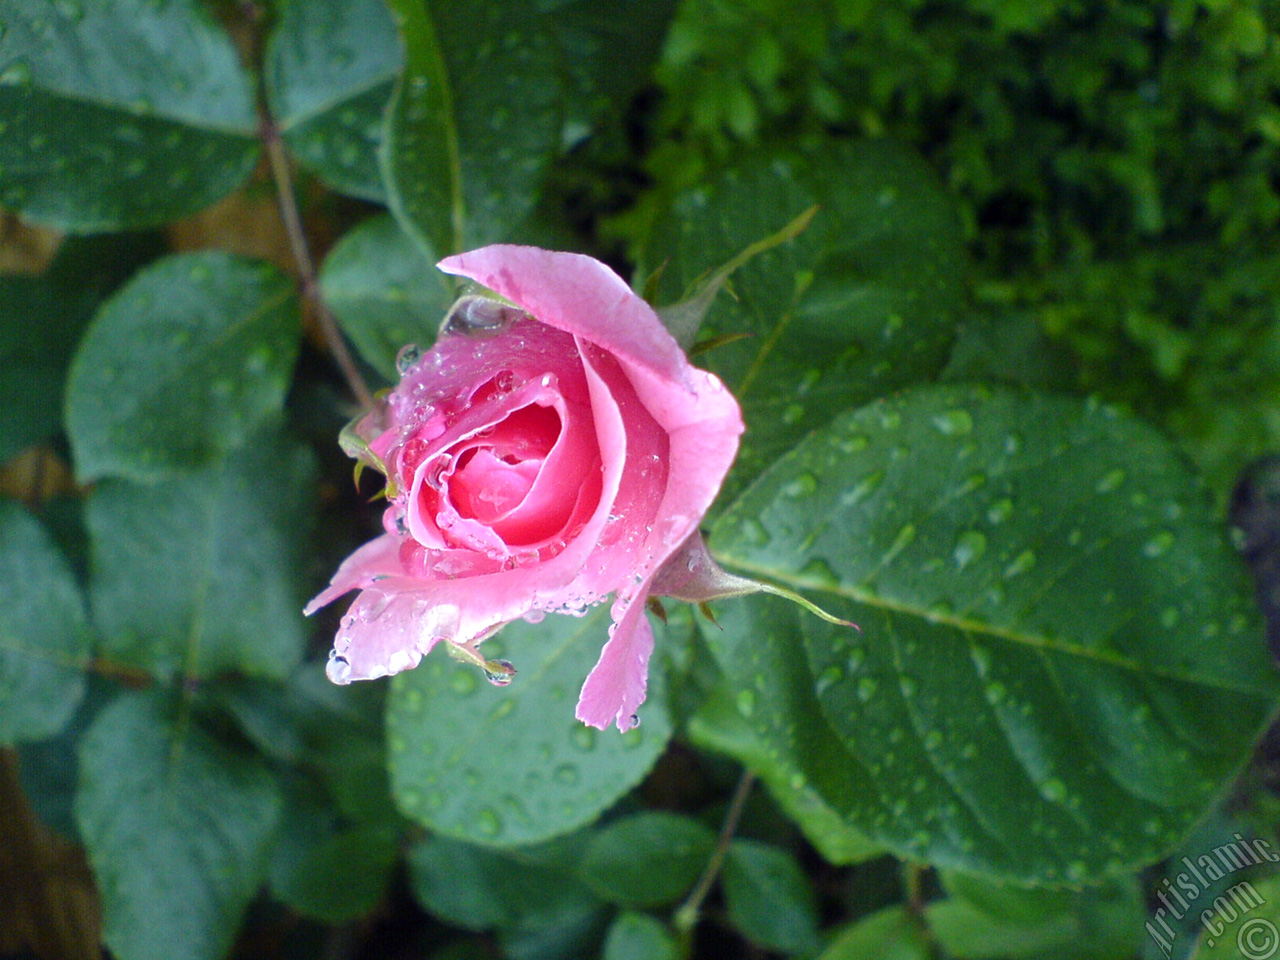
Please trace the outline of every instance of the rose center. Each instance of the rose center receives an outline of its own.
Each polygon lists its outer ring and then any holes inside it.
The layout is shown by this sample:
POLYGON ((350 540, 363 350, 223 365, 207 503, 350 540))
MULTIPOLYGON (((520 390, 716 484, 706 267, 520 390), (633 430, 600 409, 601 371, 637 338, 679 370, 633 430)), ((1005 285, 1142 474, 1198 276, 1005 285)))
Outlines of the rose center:
POLYGON ((488 524, 508 514, 526 498, 544 462, 542 458, 520 460, 495 456, 490 447, 468 450, 459 460, 450 484, 451 497, 460 514, 488 524))

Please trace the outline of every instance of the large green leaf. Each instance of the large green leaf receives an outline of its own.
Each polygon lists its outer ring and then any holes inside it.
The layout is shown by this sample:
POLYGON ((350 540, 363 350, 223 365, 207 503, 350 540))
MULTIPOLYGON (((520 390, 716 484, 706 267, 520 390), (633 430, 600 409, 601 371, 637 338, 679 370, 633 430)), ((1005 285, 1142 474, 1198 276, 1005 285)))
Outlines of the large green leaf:
POLYGON ((581 876, 602 898, 610 902, 633 907, 656 907, 674 903, 692 887, 706 867, 716 845, 716 834, 701 822, 668 811, 643 811, 610 822, 592 835, 581 862, 581 876))
POLYGON ((700 275, 730 260, 750 243, 775 233, 816 203, 821 208, 809 227, 795 239, 762 253, 732 275, 733 296, 721 295, 711 310, 703 336, 750 335, 702 354, 697 361, 720 375, 742 403, 748 432, 726 489, 732 496, 806 431, 825 423, 842 410, 936 375, 945 362, 962 290, 963 262, 960 233, 951 202, 920 157, 888 141, 830 142, 811 155, 755 158, 680 196, 643 257, 649 270, 667 262, 659 291, 666 302, 678 300, 700 275))
POLYGON ((376 152, 381 141, 383 114, 402 62, 399 38, 384 0, 330 0, 319 4, 310 0, 289 0, 279 5, 279 15, 268 46, 264 69, 268 99, 273 118, 295 156, 336 190, 375 201, 385 200, 376 152))
POLYGON ((92 540, 91 600, 104 654, 162 677, 206 678, 227 671, 284 678, 300 661, 303 639, 303 569, 308 511, 313 503, 314 463, 310 452, 277 431, 263 433, 229 457, 201 470, 153 486, 126 481, 102 481, 91 496, 86 519, 92 540))
POLYGON ((0 745, 54 736, 70 719, 85 690, 83 672, 90 645, 82 596, 68 565, 40 523, 16 503, 0 500, 0 745))
POLYGON ((476 667, 456 663, 442 650, 433 651, 418 667, 395 677, 387 713, 390 765, 394 795, 403 813, 440 833, 475 842, 503 846, 530 843, 560 835, 591 821, 641 780, 663 749, 672 731, 661 689, 652 689, 639 714, 643 724, 625 733, 589 728, 574 719, 574 703, 586 675, 595 664, 607 633, 609 608, 603 604, 582 619, 553 614, 537 625, 517 621, 483 644, 487 657, 507 657, 519 670, 509 687, 491 688, 476 667))
POLYGON ((428 344, 435 341, 441 321, 454 299, 454 287, 434 265, 434 261, 399 228, 394 218, 384 215, 370 219, 344 236, 325 261, 320 277, 324 297, 345 333, 353 340, 362 357, 392 383, 399 378, 395 363, 398 351, 408 343, 428 344))
POLYGON ((467 3, 388 0, 400 23, 406 53, 405 67, 388 109, 382 168, 391 208, 405 230, 432 252, 446 254, 506 238, 535 206, 541 176, 557 145, 560 132, 560 95, 554 47, 547 37, 544 17, 534 12, 527 0, 489 0, 467 3))
POLYGON ((197 0, 172 0, 162 4, 141 0, 0 0, 0 203, 38 221, 75 231, 121 230, 157 224, 195 212, 226 194, 245 179, 257 157, 256 122, 250 85, 230 41, 197 0))
POLYGON ((149 481, 200 466, 240 444, 281 408, 297 352, 300 327, 291 281, 270 265, 217 252, 171 256, 144 270, 103 305, 82 341, 69 373, 66 416, 78 476, 85 481, 110 474, 149 481))
POLYGON ((80 788, 75 805, 76 818, 102 898, 105 944, 122 960, 217 960, 228 952, 236 934, 242 914, 262 880, 269 845, 281 807, 279 791, 265 766, 253 756, 227 747, 185 719, 174 719, 154 694, 126 693, 99 714, 87 733, 80 752, 80 788))
MULTIPOLYGON (((1265 648, 1245 572, 1200 489, 1166 441, 1140 423, 1106 407, 1007 389, 920 388, 847 414, 806 439, 756 483, 716 524, 712 549, 729 565, 815 593, 824 605, 862 624, 861 634, 807 617, 802 630, 767 633, 764 642, 807 653, 821 712, 847 750, 844 797, 837 800, 855 825, 904 854, 936 863, 1031 881, 1077 881, 1156 860, 1177 841, 1239 767, 1280 690, 1265 648)), ((738 636, 744 655, 761 637, 738 636)))

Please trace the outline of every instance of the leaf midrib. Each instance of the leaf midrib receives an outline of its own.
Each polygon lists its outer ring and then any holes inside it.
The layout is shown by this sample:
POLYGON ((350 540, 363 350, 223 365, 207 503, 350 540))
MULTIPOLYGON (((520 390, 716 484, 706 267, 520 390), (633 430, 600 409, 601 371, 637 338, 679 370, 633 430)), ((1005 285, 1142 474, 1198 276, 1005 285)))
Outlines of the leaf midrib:
POLYGON ((915 604, 890 599, 859 588, 845 585, 834 587, 829 583, 815 581, 803 576, 779 575, 779 570, 721 554, 717 559, 743 572, 796 589, 825 594, 889 612, 908 615, 927 622, 954 628, 974 635, 1023 645, 1032 649, 1071 656, 1126 670, 1140 676, 1151 676, 1254 697, 1268 698, 1266 692, 1255 687, 1233 685, 1214 678, 1184 674, 1157 665, 1147 664, 1112 651, 1095 649, 1060 639, 1024 632, 955 614, 932 613, 915 604))

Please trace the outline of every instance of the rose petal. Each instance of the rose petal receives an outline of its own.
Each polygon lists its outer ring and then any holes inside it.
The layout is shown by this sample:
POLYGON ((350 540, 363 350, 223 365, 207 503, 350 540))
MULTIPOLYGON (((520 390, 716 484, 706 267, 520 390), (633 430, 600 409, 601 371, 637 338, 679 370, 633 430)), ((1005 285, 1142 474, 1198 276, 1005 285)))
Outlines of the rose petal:
POLYGON ((674 382, 683 382, 691 368, 679 346, 663 326, 655 311, 606 265, 588 256, 517 245, 493 245, 444 259, 437 265, 442 271, 472 279, 522 307, 538 320, 555 328, 590 340, 613 354, 652 369, 674 382))
POLYGON ((645 613, 645 597, 642 593, 622 611, 614 610, 615 615, 622 614, 611 630, 598 662, 587 677, 581 692, 575 715, 582 723, 601 729, 614 722, 622 732, 631 729, 638 721, 634 716, 646 697, 648 664, 654 645, 654 635, 645 613))

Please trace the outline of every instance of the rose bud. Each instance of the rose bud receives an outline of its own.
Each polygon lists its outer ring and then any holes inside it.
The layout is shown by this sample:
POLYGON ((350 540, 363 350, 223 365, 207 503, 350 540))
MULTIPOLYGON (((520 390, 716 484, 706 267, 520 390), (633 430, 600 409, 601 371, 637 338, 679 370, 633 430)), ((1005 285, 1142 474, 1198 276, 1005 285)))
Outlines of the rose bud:
POLYGON ((428 352, 408 348, 400 357, 401 382, 343 435, 347 451, 387 475, 384 534, 348 556, 330 583, 305 609, 308 614, 352 590, 361 591, 341 623, 327 670, 334 683, 380 677, 412 667, 438 642, 445 641, 454 653, 481 665, 496 683, 510 681, 512 665, 483 658, 478 644, 515 618, 538 619, 545 613, 578 614, 612 596, 612 625, 597 664, 585 681, 576 716, 591 726, 629 728, 645 695, 647 668, 654 641, 644 606, 655 589, 696 601, 717 594, 715 575, 725 576, 706 555, 697 529, 735 457, 743 424, 738 404, 714 375, 693 367, 652 308, 608 267, 587 256, 500 244, 448 258, 438 265, 487 289, 464 295, 445 318, 439 340, 428 352), (696 583, 701 568, 712 578, 696 583))

